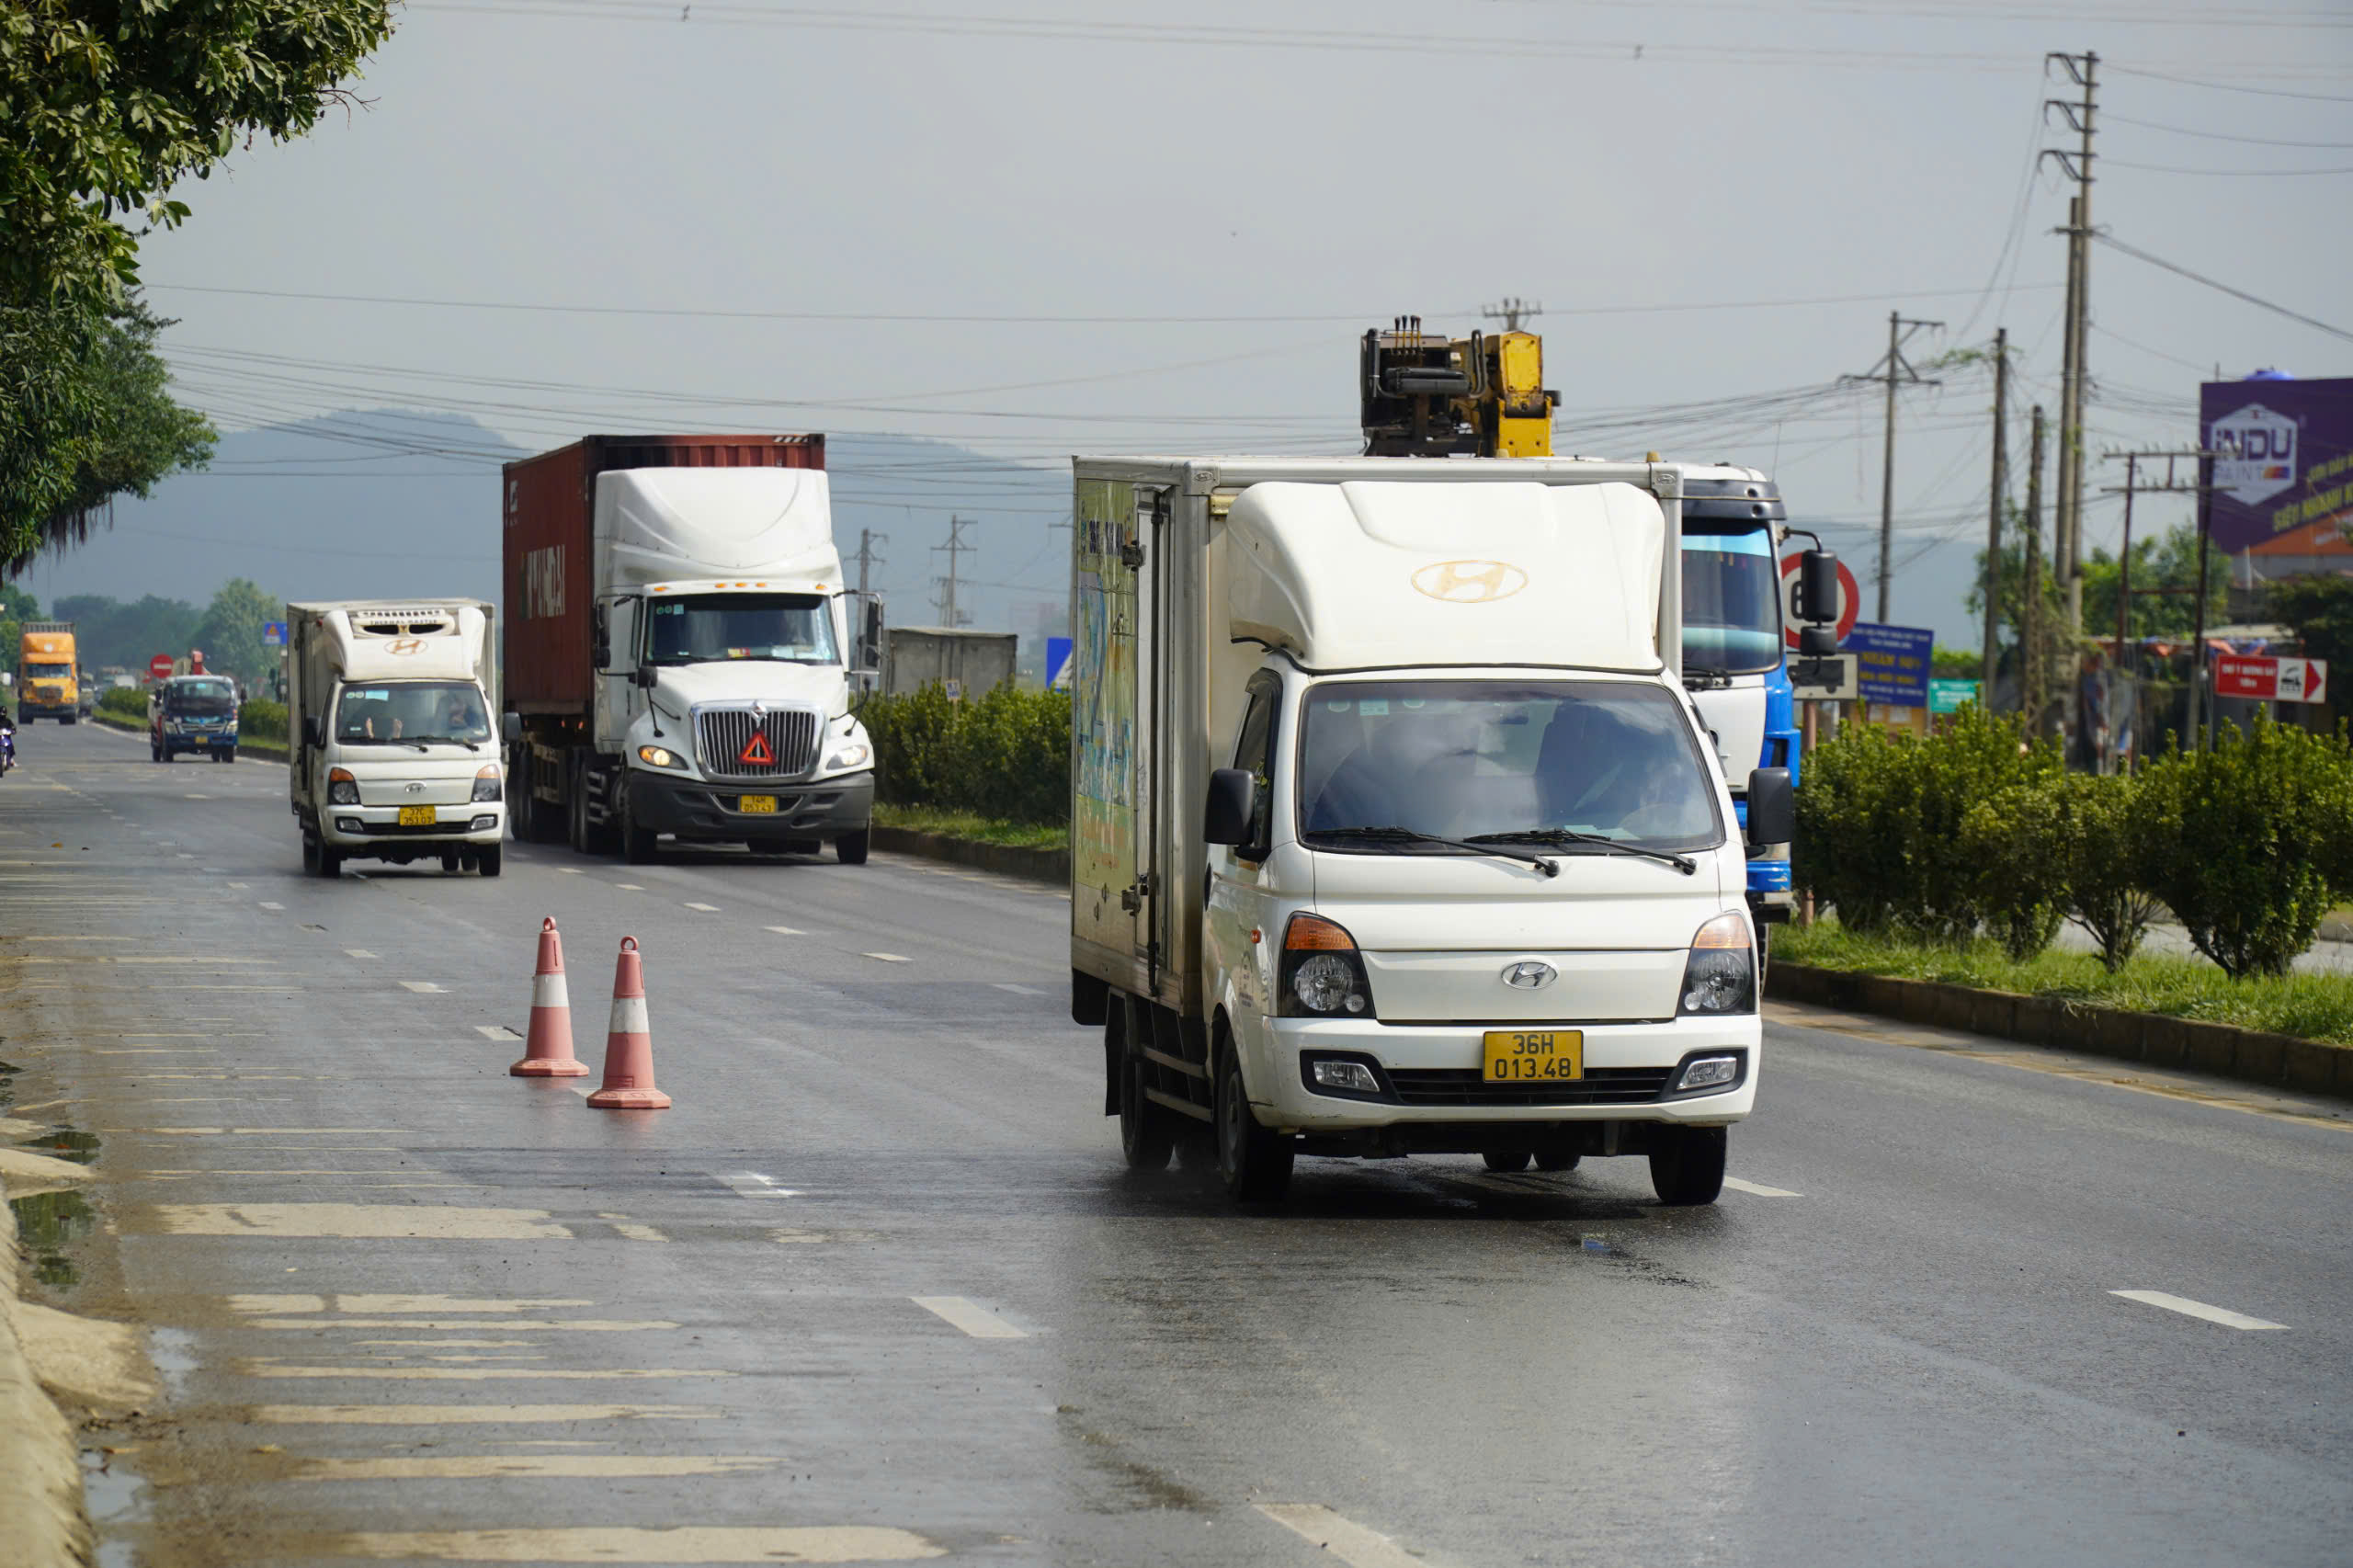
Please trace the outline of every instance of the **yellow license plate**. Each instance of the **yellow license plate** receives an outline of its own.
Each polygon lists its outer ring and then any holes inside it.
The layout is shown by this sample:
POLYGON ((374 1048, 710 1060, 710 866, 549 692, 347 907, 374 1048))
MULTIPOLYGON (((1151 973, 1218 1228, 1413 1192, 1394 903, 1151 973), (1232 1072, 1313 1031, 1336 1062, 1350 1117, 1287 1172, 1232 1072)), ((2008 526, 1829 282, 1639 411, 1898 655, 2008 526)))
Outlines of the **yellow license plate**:
POLYGON ((770 795, 745 795, 739 798, 738 807, 739 812, 756 814, 775 814, 778 810, 778 798, 770 795))
POLYGON ((1582 1076, 1582 1030, 1487 1031, 1483 1038, 1483 1080, 1491 1083, 1544 1083, 1579 1080, 1582 1076))
POLYGON ((435 806, 403 806, 398 809, 398 826, 433 825, 438 822, 438 812, 435 806))

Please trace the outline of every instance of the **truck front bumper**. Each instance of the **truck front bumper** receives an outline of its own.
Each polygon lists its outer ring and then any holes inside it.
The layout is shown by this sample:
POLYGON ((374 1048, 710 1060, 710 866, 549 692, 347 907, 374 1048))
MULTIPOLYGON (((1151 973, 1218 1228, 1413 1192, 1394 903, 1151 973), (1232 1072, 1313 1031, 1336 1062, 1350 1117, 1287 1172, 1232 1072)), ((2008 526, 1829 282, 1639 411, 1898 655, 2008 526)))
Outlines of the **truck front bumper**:
POLYGON ((193 732, 163 734, 159 743, 167 756, 188 753, 210 753, 233 750, 238 743, 237 732, 233 731, 220 732, 193 732))
POLYGON ((1249 1095, 1263 1124, 1312 1134, 1427 1124, 1503 1124, 1636 1121, 1715 1126, 1744 1119, 1752 1110, 1761 1060, 1761 1018, 1751 1014, 1720 1017, 1686 1017, 1671 1022, 1555 1026, 1583 1030, 1583 1078, 1563 1085, 1491 1085, 1481 1082, 1483 1027, 1283 1018, 1269 1021, 1266 1059, 1250 1075, 1249 1095), (1316 1060, 1358 1061, 1371 1067, 1382 1086, 1380 1094, 1342 1092, 1313 1083, 1316 1060), (1686 1063, 1703 1056, 1737 1056, 1739 1074, 1730 1085, 1688 1092, 1677 1086, 1686 1063))
POLYGON ((439 806, 440 820, 431 824, 401 825, 398 807, 329 805, 320 812, 320 836, 331 846, 360 854, 369 854, 413 846, 432 848, 497 845, 504 836, 506 809, 503 801, 439 806))
POLYGON ((629 806, 640 827, 689 840, 760 844, 783 841, 830 840, 869 828, 875 788, 873 772, 865 770, 808 783, 743 786, 710 784, 655 770, 633 767, 628 779, 629 806), (774 811, 743 811, 745 798, 772 800, 774 811))

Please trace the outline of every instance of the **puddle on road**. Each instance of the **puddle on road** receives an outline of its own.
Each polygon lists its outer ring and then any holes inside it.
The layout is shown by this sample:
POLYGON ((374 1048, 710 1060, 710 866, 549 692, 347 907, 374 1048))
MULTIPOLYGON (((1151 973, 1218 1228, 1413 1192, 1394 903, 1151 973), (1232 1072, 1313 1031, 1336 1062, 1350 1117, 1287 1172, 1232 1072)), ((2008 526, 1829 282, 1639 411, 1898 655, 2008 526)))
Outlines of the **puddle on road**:
POLYGON ((97 1135, 65 1126, 20 1143, 20 1148, 76 1164, 86 1165, 95 1163, 100 1141, 97 1135))
POLYGON ((73 1256, 74 1250, 95 1228, 97 1212, 80 1193, 69 1190, 39 1194, 9 1200, 17 1222, 20 1246, 30 1256, 32 1278, 51 1290, 68 1290, 81 1282, 81 1271, 73 1256))

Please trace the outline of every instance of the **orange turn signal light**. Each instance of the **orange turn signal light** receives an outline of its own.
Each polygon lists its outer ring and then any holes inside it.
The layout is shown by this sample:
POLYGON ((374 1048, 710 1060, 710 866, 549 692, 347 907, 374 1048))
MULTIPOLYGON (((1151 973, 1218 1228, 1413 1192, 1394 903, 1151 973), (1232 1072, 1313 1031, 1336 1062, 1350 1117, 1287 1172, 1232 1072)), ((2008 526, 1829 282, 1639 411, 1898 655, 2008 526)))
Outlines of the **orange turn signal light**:
POLYGON ((1751 944, 1747 925, 1737 914, 1726 913, 1711 919, 1700 928, 1692 940, 1692 949, 1748 949, 1751 944))
POLYGON ((1354 951, 1357 946, 1348 933, 1337 924, 1320 916, 1302 913, 1292 916, 1286 928, 1284 945, 1286 950, 1354 951))

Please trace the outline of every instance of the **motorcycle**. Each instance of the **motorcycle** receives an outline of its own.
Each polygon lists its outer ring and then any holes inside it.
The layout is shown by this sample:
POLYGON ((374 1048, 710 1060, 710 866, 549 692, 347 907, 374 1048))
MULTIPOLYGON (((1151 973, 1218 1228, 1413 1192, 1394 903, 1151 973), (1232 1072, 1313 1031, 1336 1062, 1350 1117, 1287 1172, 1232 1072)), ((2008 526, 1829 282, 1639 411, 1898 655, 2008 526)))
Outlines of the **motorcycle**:
POLYGON ((17 767, 15 734, 13 727, 0 728, 0 777, 5 777, 6 772, 12 770, 17 767))

